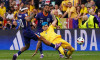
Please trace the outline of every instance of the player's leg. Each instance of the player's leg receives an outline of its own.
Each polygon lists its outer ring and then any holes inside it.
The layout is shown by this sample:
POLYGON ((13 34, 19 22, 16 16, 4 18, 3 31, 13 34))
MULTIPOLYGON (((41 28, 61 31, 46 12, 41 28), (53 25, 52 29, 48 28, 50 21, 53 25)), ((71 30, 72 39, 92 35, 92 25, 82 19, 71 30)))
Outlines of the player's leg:
MULTIPOLYGON (((63 58, 65 57, 60 53, 60 52, 58 49, 59 55, 62 59, 63 58)), ((59 48, 60 48, 60 47, 59 46, 59 48)))
MULTIPOLYGON (((68 46, 64 49, 68 49, 67 55, 70 57, 75 50, 72 46, 68 46)), ((65 52, 66 54, 66 51, 65 52)))
POLYGON ((65 55, 69 57, 68 58, 71 56, 75 49, 67 42, 64 40, 62 39, 59 41, 63 43, 61 45, 64 49, 68 49, 68 52, 65 51, 65 55), (66 55, 66 53, 67 53, 67 54, 66 55))
POLYGON ((60 46, 59 49, 58 49, 61 54, 64 55, 64 50, 62 46, 60 46))
POLYGON ((55 44, 51 43, 41 36, 37 38, 40 38, 38 39, 44 42, 45 44, 54 48, 57 50, 59 47, 60 45, 61 47, 61 43, 57 44, 55 44))
MULTIPOLYGON (((58 49, 59 54, 61 54, 64 55, 64 50, 63 47, 61 46, 58 49)), ((58 39, 55 40, 52 42, 54 44, 60 43, 60 41, 58 41, 58 39)), ((61 44, 62 45, 62 44, 61 44)))
MULTIPOLYGON (((41 56, 40 54, 40 58, 43 58, 44 56, 42 47, 42 43, 41 41, 39 49, 41 56)), ((40 32, 36 32, 36 35, 40 36, 40 32)), ((38 41, 37 45, 39 43, 38 41)))
POLYGON ((41 43, 39 48, 40 52, 40 54, 43 54, 42 43, 41 43))
POLYGON ((19 52, 13 55, 13 60, 16 60, 19 55, 29 48, 30 44, 26 44, 24 48, 23 46, 20 51, 17 51, 19 52))
POLYGON ((40 58, 43 58, 44 56, 42 47, 42 43, 41 42, 39 49, 41 56, 40 54, 40 58))
POLYGON ((18 56, 25 51, 30 47, 30 44, 25 44, 25 46, 21 48, 19 52, 18 53, 17 52, 18 56))
POLYGON ((69 43, 64 40, 60 38, 58 38, 52 42, 55 44, 56 43, 60 43, 61 42, 62 43, 60 47, 59 48, 59 52, 60 50, 61 54, 64 54, 68 57, 70 57, 74 51, 74 49, 69 43), (70 50, 69 51, 65 53, 64 52, 63 48, 66 49, 70 50), (61 49, 61 47, 62 47, 62 48, 61 49))
MULTIPOLYGON (((61 58, 65 57, 61 54, 64 54, 64 51, 62 47, 59 47, 58 51, 61 58), (61 53, 60 54, 60 52, 61 52, 61 53)), ((51 44, 52 44, 52 43, 51 42, 51 44)), ((55 42, 55 44, 56 44, 56 43, 55 42)), ((53 48, 54 48, 54 47, 53 46, 53 48)), ((43 58, 43 55, 42 56, 43 58)))
POLYGON ((15 54, 13 55, 13 59, 11 60, 16 60, 18 56, 29 48, 30 44, 30 40, 31 39, 24 37, 25 46, 20 49, 20 51, 19 51, 15 54))

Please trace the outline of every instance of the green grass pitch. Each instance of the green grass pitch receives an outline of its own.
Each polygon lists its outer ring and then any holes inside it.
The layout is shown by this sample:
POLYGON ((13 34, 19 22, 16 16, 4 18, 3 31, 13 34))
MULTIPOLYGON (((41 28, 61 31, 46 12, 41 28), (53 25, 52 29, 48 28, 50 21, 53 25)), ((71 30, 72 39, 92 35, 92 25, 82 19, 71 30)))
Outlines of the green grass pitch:
MULTIPOLYGON (((58 52, 56 51, 44 51, 44 58, 42 59, 38 58, 40 57, 40 53, 38 51, 37 55, 36 55, 33 57, 31 57, 34 52, 35 51, 31 51, 29 50, 27 51, 26 51, 19 56, 17 60, 100 60, 100 51, 75 51, 72 56, 72 59, 70 59, 60 58, 58 52)), ((0 60, 12 60, 13 53, 14 54, 19 51, 12 51, 4 50, 0 50, 0 60)))

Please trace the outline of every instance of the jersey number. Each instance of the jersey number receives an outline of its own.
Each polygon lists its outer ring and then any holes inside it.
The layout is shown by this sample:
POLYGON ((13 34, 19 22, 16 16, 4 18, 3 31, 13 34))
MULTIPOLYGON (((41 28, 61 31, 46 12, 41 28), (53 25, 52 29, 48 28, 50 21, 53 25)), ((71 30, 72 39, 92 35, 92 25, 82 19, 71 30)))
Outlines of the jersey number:
POLYGON ((20 25, 23 29, 24 25, 21 18, 20 20, 19 18, 20 25))

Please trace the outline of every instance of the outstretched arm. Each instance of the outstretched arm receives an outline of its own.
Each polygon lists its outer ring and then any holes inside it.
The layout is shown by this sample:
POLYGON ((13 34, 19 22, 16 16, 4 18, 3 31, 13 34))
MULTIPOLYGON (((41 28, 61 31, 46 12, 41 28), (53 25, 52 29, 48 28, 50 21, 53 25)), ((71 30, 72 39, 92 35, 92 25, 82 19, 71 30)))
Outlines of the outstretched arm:
POLYGON ((53 26, 56 26, 57 21, 56 17, 52 14, 51 14, 54 21, 52 23, 53 26))
MULTIPOLYGON (((33 55, 31 56, 35 56, 40 46, 42 40, 46 45, 51 46, 51 43, 44 38, 45 37, 40 36, 38 41, 36 49, 33 55)), ((51 47, 55 48, 55 44, 54 46, 51 47)))
POLYGON ((68 14, 66 11, 62 17, 63 18, 68 14))

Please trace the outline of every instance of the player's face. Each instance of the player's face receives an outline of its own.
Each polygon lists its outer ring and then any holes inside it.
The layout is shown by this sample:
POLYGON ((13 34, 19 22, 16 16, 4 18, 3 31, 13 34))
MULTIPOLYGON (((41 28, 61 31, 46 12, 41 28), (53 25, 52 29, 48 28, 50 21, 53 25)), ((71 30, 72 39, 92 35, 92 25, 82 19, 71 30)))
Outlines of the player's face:
POLYGON ((91 8, 87 8, 88 13, 90 9, 91 8))
POLYGON ((49 6, 45 6, 45 8, 44 8, 46 13, 48 13, 50 9, 49 6))
POLYGON ((72 3, 68 3, 68 7, 71 8, 72 7, 72 3))
POLYGON ((4 3, 1 3, 1 7, 5 6, 4 5, 4 3))
POLYGON ((98 16, 100 17, 100 12, 98 12, 98 16))
POLYGON ((86 6, 83 4, 80 6, 83 8, 86 6))
POLYGON ((55 5, 55 9, 58 9, 58 5, 55 5))
POLYGON ((95 15, 95 13, 93 9, 91 12, 91 15, 95 15))
POLYGON ((48 29, 48 25, 46 25, 41 28, 45 31, 48 29))
POLYGON ((57 16, 58 16, 58 12, 59 11, 55 10, 54 15, 57 16))

